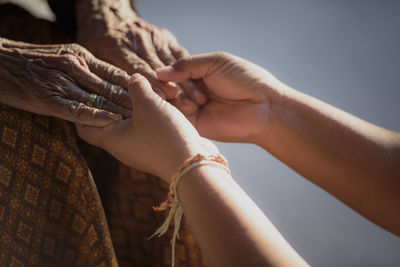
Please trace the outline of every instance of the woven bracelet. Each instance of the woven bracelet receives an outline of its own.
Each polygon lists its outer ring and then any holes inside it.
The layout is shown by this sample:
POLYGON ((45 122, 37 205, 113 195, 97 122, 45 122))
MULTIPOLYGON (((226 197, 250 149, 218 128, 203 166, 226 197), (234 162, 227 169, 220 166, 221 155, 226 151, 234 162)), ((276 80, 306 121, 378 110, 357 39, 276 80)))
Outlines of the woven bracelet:
POLYGON ((180 239, 179 238, 179 230, 182 217, 183 213, 183 210, 179 202, 177 195, 177 188, 179 183, 181 179, 187 172, 196 167, 202 165, 209 165, 224 169, 230 174, 230 172, 227 161, 221 154, 205 156, 200 154, 198 154, 191 158, 187 159, 173 176, 170 183, 168 196, 167 200, 162 203, 157 207, 153 207, 154 211, 162 211, 170 208, 169 213, 163 224, 159 227, 155 233, 148 238, 149 239, 156 235, 161 236, 167 231, 171 221, 174 217, 174 231, 173 236, 170 242, 172 246, 172 267, 176 266, 175 265, 175 250, 176 238, 180 239))

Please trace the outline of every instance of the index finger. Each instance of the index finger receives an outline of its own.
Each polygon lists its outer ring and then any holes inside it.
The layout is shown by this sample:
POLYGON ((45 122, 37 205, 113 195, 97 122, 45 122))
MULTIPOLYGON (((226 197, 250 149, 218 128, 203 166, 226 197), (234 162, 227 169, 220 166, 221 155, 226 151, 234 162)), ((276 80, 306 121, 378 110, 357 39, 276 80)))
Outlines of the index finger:
POLYGON ((196 79, 205 78, 213 73, 214 70, 218 68, 223 59, 221 53, 209 53, 205 54, 201 54, 192 56, 185 57, 179 60, 171 66, 169 66, 157 69, 157 75, 160 80, 165 81, 181 82, 188 79, 196 79))

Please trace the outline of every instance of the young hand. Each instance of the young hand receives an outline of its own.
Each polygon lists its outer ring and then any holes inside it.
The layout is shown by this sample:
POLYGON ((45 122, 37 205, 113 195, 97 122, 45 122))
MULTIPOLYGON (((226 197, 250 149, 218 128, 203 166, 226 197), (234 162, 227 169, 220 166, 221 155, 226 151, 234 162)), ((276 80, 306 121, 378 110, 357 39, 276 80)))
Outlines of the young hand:
POLYGON ((217 153, 216 148, 207 140, 200 137, 195 129, 179 110, 164 100, 153 91, 148 80, 139 74, 135 74, 130 78, 128 86, 128 90, 132 103, 133 109, 131 118, 119 122, 103 128, 91 127, 80 125, 76 125, 78 133, 83 139, 92 144, 104 148, 111 154, 125 164, 160 177, 167 182, 178 169, 181 164, 188 158, 200 153, 205 155, 217 153))
POLYGON ((193 124, 202 136, 220 141, 245 142, 257 143, 257 139, 264 129, 267 118, 272 95, 278 91, 280 83, 276 78, 267 71, 256 65, 240 58, 224 52, 216 52, 205 54, 197 55, 181 59, 171 66, 158 69, 157 74, 160 80, 179 82, 190 78, 197 79, 198 83, 202 84, 208 99, 206 103, 200 107, 196 113, 188 114, 181 110, 193 124))

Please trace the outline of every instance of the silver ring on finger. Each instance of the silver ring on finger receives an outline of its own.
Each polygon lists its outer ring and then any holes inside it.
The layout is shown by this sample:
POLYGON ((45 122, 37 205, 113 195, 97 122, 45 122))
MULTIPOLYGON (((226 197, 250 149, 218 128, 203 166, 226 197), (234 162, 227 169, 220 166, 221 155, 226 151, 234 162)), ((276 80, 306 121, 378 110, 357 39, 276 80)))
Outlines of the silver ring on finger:
POLYGON ((95 102, 98 96, 97 94, 92 93, 89 95, 88 102, 87 100, 86 105, 90 107, 94 107, 95 102))

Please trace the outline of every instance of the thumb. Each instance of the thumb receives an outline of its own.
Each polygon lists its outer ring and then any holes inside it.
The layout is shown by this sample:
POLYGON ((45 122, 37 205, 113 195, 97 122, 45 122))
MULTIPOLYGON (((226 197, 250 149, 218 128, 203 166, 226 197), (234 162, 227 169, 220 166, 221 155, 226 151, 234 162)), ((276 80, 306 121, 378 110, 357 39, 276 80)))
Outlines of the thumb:
POLYGON ((186 57, 179 60, 171 66, 162 67, 156 70, 158 78, 163 81, 181 82, 189 79, 197 79, 204 78, 218 68, 218 63, 223 61, 218 60, 225 56, 226 53, 222 52, 215 52, 211 53, 202 54, 191 56, 186 57))
POLYGON ((143 100, 148 99, 153 99, 156 97, 160 97, 153 90, 149 82, 145 77, 138 73, 132 75, 128 82, 128 93, 130 98, 133 105, 136 103, 137 104, 143 102, 143 100))
POLYGON ((103 128, 95 127, 76 123, 75 126, 78 134, 82 139, 91 144, 97 146, 101 146, 103 128))

